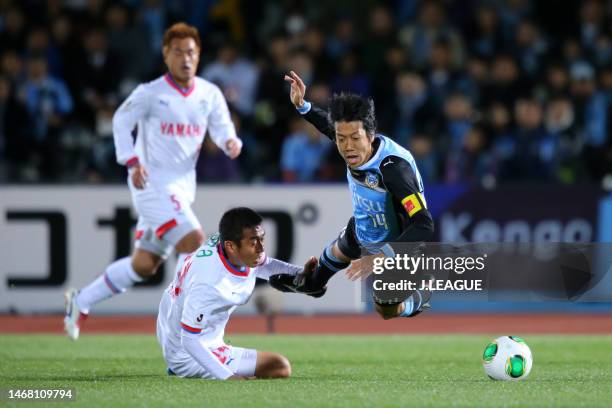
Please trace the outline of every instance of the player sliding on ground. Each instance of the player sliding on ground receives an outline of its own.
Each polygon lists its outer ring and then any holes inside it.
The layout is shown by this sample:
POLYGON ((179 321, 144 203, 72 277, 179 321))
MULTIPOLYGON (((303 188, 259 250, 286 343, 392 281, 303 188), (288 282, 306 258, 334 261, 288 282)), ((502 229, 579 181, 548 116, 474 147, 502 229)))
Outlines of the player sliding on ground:
MULTIPOLYGON (((351 94, 333 95, 327 112, 305 100, 306 87, 301 79, 294 71, 284 77, 291 84, 290 99, 300 114, 320 131, 335 142, 339 152, 347 164, 347 177, 353 201, 353 215, 337 239, 326 248, 320 257, 318 268, 311 274, 294 279, 289 276, 278 276, 270 279, 270 283, 280 290, 304 293, 318 298, 325 293, 328 280, 337 272, 348 267, 347 274, 351 279, 365 278, 372 270, 373 258, 379 256, 392 256, 392 249, 386 242, 422 242, 430 239, 433 232, 433 222, 425 201, 423 182, 411 153, 387 137, 376 133, 374 104, 371 99, 351 94)), ((401 303, 389 303, 375 298, 375 310, 385 319, 397 317, 412 317, 429 307, 430 292, 417 290, 401 303)))
POLYGON ((157 334, 168 368, 168 373, 176 376, 218 379, 285 378, 290 376, 291 368, 287 359, 279 354, 259 351, 226 345, 223 341, 225 327, 231 314, 237 306, 245 304, 251 296, 257 278, 268 279, 271 275, 280 274, 293 276, 302 271, 309 273, 318 262, 314 256, 307 261, 304 268, 266 257, 264 250, 264 232, 261 216, 251 209, 242 207, 229 210, 222 217, 219 224, 219 236, 213 236, 195 252, 187 256, 178 264, 176 277, 164 293, 160 304, 157 325, 157 334))
POLYGON ((151 82, 138 86, 112 117, 117 161, 129 169, 128 183, 134 206, 139 216, 136 232, 136 247, 131 257, 122 258, 110 264, 102 275, 80 291, 71 290, 66 293, 66 313, 64 324, 67 335, 74 340, 78 338, 82 321, 87 317, 92 306, 108 298, 124 292, 135 284, 154 275, 161 264, 174 249, 180 254, 191 253, 204 242, 205 237, 200 224, 191 208, 195 195, 195 166, 205 134, 209 132, 214 142, 233 160, 240 154, 242 143, 236 134, 225 99, 216 85, 195 76, 201 47, 197 29, 179 22, 166 31, 163 40, 163 55, 168 71, 165 75, 151 82), (137 138, 134 146, 132 133, 137 128, 137 138))

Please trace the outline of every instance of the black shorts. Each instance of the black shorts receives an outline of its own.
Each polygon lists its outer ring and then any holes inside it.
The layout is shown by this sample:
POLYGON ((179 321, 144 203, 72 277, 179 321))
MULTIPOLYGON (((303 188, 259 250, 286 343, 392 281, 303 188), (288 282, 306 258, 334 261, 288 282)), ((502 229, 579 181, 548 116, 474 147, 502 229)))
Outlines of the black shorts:
POLYGON ((352 259, 359 259, 362 255, 362 250, 356 235, 355 228, 355 221, 354 217, 351 217, 347 225, 340 233, 337 239, 338 247, 343 254, 352 259))

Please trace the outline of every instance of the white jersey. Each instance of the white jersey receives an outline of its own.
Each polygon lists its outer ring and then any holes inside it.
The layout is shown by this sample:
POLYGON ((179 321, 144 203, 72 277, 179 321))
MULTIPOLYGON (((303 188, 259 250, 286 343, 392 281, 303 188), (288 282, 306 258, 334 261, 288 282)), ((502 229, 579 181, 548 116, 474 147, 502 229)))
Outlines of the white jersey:
POLYGON ((113 131, 118 163, 126 165, 139 162, 145 166, 149 174, 149 182, 155 184, 180 183, 190 196, 195 195, 195 167, 203 140, 207 130, 217 146, 227 153, 225 145, 228 140, 237 138, 225 99, 218 87, 210 82, 198 77, 195 77, 193 86, 186 90, 180 88, 168 74, 151 82, 139 85, 117 110, 113 118, 113 131), (132 133, 137 124, 138 134, 134 145, 132 133))
POLYGON ((226 325, 232 313, 237 306, 247 303, 254 289, 256 278, 268 279, 272 275, 281 273, 296 274, 303 268, 267 257, 260 266, 253 268, 246 267, 239 269, 230 264, 213 237, 195 252, 187 256, 177 266, 177 272, 174 280, 163 294, 159 309, 157 325, 158 337, 166 360, 171 362, 190 358, 181 343, 181 332, 186 331, 193 334, 199 334, 200 344, 210 348, 224 345, 223 340, 226 325))

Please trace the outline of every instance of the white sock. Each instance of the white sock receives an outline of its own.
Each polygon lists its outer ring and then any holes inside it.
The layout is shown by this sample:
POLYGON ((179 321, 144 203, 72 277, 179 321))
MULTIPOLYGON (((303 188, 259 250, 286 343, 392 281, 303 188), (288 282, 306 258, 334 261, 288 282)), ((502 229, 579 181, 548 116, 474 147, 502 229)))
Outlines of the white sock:
POLYGON ((124 292, 136 283, 144 280, 133 269, 131 265, 131 257, 124 257, 114 262, 107 267, 104 273, 87 286, 80 291, 76 299, 77 304, 83 313, 88 314, 91 307, 92 306, 104 300, 113 296, 124 292))

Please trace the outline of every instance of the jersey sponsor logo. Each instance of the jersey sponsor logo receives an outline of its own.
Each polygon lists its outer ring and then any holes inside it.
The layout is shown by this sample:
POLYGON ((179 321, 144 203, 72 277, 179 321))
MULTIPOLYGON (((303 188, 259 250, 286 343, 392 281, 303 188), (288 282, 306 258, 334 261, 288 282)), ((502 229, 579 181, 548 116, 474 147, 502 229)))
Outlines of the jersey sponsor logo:
POLYGON ((367 186, 373 189, 377 187, 378 187, 379 182, 378 177, 376 173, 367 173, 365 178, 365 182, 367 186))
POLYGON ((164 135, 180 137, 200 137, 202 134, 202 127, 198 124, 171 123, 165 122, 161 122, 160 126, 161 134, 164 135))
POLYGON ((353 191, 352 197, 353 199, 353 204, 355 209, 367 212, 384 212, 385 208, 384 207, 384 202, 377 201, 371 200, 360 195, 359 195, 357 191, 353 191))
POLYGON ((408 213, 409 216, 411 217, 416 213, 422 209, 422 207, 416 195, 417 194, 412 194, 402 199, 402 204, 408 213))

